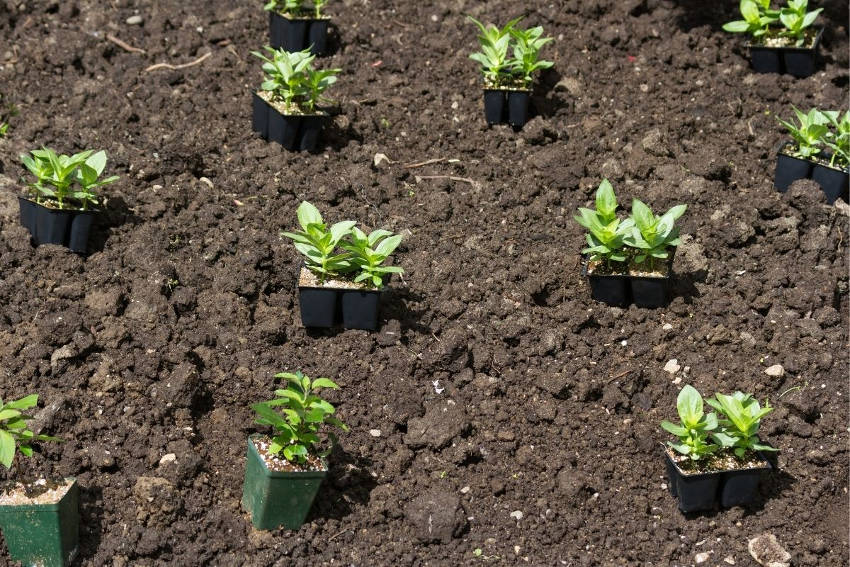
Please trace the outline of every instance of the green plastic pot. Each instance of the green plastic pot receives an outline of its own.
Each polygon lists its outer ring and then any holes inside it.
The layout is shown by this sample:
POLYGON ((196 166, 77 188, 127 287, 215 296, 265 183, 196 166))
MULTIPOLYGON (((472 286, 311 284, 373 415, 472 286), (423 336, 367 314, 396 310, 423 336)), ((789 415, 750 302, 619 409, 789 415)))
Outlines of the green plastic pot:
POLYGON ((79 488, 74 478, 68 478, 73 483, 66 493, 58 502, 50 504, 10 505, 0 506, 0 526, 12 559, 22 562, 25 567, 65 567, 71 564, 78 551, 79 505, 79 488))
POLYGON ((253 441, 261 436, 253 435, 248 438, 247 460, 242 502, 243 508, 250 513, 254 527, 261 530, 269 530, 282 526, 288 529, 296 530, 300 528, 305 520, 327 471, 282 472, 268 470, 253 441))

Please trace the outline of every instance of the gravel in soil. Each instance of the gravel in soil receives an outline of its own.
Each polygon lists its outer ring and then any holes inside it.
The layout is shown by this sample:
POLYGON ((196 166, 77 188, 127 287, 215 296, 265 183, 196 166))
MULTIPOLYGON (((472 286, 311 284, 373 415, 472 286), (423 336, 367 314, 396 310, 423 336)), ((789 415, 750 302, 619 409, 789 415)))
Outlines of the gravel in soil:
POLYGON ((344 69, 330 95, 340 104, 318 153, 290 153, 250 132, 251 93, 261 82, 260 65, 249 53, 267 41, 267 17, 258 2, 0 1, 0 81, 5 99, 20 107, 0 150, 0 367, 4 398, 41 393, 40 425, 65 442, 42 445, 29 466, 46 477, 76 476, 81 487, 81 565, 462 565, 475 563, 547 565, 685 565, 702 553, 748 565, 747 540, 769 531, 800 565, 839 566, 848 563, 847 440, 848 311, 847 206, 826 206, 817 184, 803 179, 782 195, 771 188, 776 148, 786 137, 774 116, 791 116, 791 106, 835 108, 848 100, 847 2, 825 2, 821 67, 808 79, 751 73, 742 39, 719 28, 737 15, 737 2, 570 0, 554 2, 337 2, 326 66, 344 69), (297 532, 254 532, 240 506, 246 435, 256 430, 249 404, 270 398, 276 372, 298 370, 335 379, 342 389, 327 394, 347 425, 307 524, 297 532), (766 477, 754 506, 684 517, 666 490, 660 420, 674 418, 676 394, 688 382, 705 394, 745 390, 777 407, 763 424, 763 440, 781 449, 778 471, 766 477), (296 295, 300 258, 278 231, 293 228, 300 200, 313 201, 329 221, 353 218, 406 235, 395 257, 407 273, 384 293, 380 331, 308 331, 300 326, 296 295), (589 206, 601 177, 610 178, 622 203, 637 197, 659 211, 685 201, 672 302, 665 309, 611 308, 592 301, 578 261, 584 232, 571 218, 578 206, 589 206), (17 218, 18 154, 44 144, 65 151, 104 147, 120 181, 112 186, 87 259, 52 245, 33 249, 17 218), (532 98, 533 119, 520 131, 484 125, 480 76, 467 54, 475 48, 475 30, 464 15, 501 23, 524 13, 557 39, 544 52, 557 66, 541 75, 532 98), (154 63, 190 63, 208 52, 212 54, 192 68, 144 70, 154 63), (109 35, 146 52, 126 52, 109 35), (785 369, 780 377, 762 373, 777 363, 785 369), (671 358, 681 367, 672 375, 663 369, 671 358))

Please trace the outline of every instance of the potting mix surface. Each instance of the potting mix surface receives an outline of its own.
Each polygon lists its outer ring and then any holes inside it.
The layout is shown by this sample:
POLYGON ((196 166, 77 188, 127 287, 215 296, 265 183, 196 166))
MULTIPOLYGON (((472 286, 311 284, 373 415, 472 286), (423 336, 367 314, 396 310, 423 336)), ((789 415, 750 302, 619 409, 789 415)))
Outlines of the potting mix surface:
MULTIPOLYGON (((800 180, 785 195, 772 190, 777 146, 788 137, 775 118, 793 116, 791 107, 846 107, 848 91, 848 3, 825 0, 819 72, 807 79, 751 73, 743 36, 723 33, 721 25, 738 17, 738 1, 635 0, 331 2, 330 55, 316 64, 344 70, 327 96, 339 104, 315 154, 289 152, 251 132, 251 94, 262 82, 261 61, 249 54, 268 42, 268 18, 260 2, 0 1, 0 92, 21 110, 0 142, 0 369, 3 400, 40 393, 39 421, 64 443, 39 444, 27 465, 44 477, 76 476, 81 489, 80 566, 148 566, 643 565, 752 565, 747 540, 771 533, 798 565, 841 566, 848 564, 848 206, 826 206, 817 183, 800 180), (298 531, 255 532, 240 505, 247 434, 260 430, 249 404, 273 398, 275 372, 299 370, 336 381, 341 389, 324 392, 346 425, 307 523, 298 531), (675 397, 685 383, 706 394, 743 390, 776 407, 763 421, 761 439, 779 449, 778 470, 765 475, 754 505, 685 517, 666 488, 661 419, 675 419, 675 397), (296 289, 302 259, 280 230, 296 230, 295 208, 307 198, 332 222, 349 219, 404 235, 393 262, 406 270, 383 294, 380 331, 306 330, 300 324, 296 289), (638 197, 659 213, 685 202, 671 304, 660 309, 614 308, 593 301, 579 262, 585 232, 572 218, 579 206, 590 206, 601 178, 609 177, 624 208, 638 197), (108 150, 108 172, 122 178, 103 190, 106 212, 96 220, 88 258, 53 245, 33 248, 18 218, 19 154, 44 145, 69 153, 90 147, 108 150), (499 24, 525 14, 524 26, 540 25, 555 39, 541 54, 556 65, 539 76, 531 102, 533 116, 521 131, 485 125, 479 65, 469 59, 478 33, 465 14, 499 24)), ((0 543, 0 565, 10 562, 0 543)))

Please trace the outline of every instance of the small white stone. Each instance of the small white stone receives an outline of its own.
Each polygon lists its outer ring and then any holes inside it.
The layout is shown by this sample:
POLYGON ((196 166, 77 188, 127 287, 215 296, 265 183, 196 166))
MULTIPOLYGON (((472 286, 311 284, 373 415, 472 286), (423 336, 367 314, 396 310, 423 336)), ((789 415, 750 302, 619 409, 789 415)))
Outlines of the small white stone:
POLYGON ((370 428, 369 433, 372 437, 380 437, 382 433, 381 430, 377 429, 371 429, 370 428))
POLYGON ((462 494, 466 494, 471 490, 469 486, 464 486, 464 487, 460 489, 460 491, 462 494))
POLYGON ((735 565, 735 561, 733 557, 732 556, 728 556, 723 559, 723 561, 726 563, 730 565, 735 565))
POLYGON ((677 359, 671 359, 664 365, 664 371, 665 371, 671 374, 674 374, 679 371, 681 367, 678 363, 677 359))
POLYGON ((144 21, 142 16, 138 15, 135 15, 128 17, 125 22, 129 25, 141 25, 144 21))
POLYGON ((695 563, 699 564, 703 563, 709 559, 710 554, 707 552, 702 552, 695 555, 695 563))
POLYGON ((510 517, 515 519, 520 521, 523 517, 523 512, 518 510, 517 510, 510 513, 510 517))
POLYGON ((673 329, 673 325, 669 323, 665 323, 662 327, 663 330, 671 330, 673 329))
POLYGON ((764 372, 767 375, 773 377, 780 377, 784 376, 785 371, 783 366, 779 364, 775 364, 765 369, 764 372))
POLYGON ((159 462, 159 465, 163 465, 167 463, 176 461, 176 455, 173 453, 168 453, 161 458, 159 462))

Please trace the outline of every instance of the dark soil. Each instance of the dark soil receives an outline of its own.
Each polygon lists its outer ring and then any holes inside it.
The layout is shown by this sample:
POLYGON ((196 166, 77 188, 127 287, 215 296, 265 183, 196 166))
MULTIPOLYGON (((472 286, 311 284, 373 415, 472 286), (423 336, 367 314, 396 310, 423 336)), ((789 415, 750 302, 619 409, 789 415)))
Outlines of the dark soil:
POLYGON ((742 37, 721 32, 721 24, 737 17, 737 0, 639 0, 332 2, 332 55, 322 63, 344 69, 331 94, 340 104, 322 152, 291 154, 250 132, 251 93, 261 81, 259 60, 249 55, 268 36, 261 2, 0 1, 0 91, 22 110, 0 146, 0 278, 0 371, 3 399, 40 392, 37 425, 66 442, 42 446, 28 466, 49 476, 76 475, 82 488, 81 564, 125 566, 506 565, 689 565, 706 552, 709 565, 750 565, 747 538, 772 532, 800 566, 848 564, 848 208, 826 205, 816 184, 801 180, 784 195, 771 189, 776 148, 785 137, 774 116, 791 116, 791 106, 835 108, 848 102, 847 2, 825 0, 822 70, 807 79, 750 73, 742 37), (248 404, 271 398, 275 372, 299 369, 342 385, 328 396, 352 431, 343 435, 308 523, 299 532, 254 532, 240 505, 247 434, 257 430, 248 404), (782 450, 753 507, 684 517, 665 488, 662 419, 674 419, 676 394, 688 382, 704 393, 747 391, 777 406, 763 426, 763 439, 782 450), (385 293, 381 331, 312 332, 301 328, 295 291, 300 259, 278 230, 295 228, 295 208, 306 197, 332 221, 350 218, 406 235, 396 257, 407 273, 385 293), (665 309, 610 308, 592 301, 578 261, 584 234, 571 215, 588 204, 602 176, 610 177, 622 204, 637 196, 658 211, 687 202, 675 267, 675 300, 665 309), (44 145, 66 152, 103 147, 121 181, 105 189, 109 199, 88 259, 51 245, 33 249, 17 218, 18 153, 44 145), (521 132, 485 125, 477 66, 466 57, 476 40, 466 15, 500 23, 523 13, 557 39, 545 49, 555 68, 541 75, 532 103, 536 115, 521 132), (155 63, 185 64, 210 51, 213 55, 193 68, 144 72, 155 63), (129 53, 105 38, 109 33, 147 53, 129 53), (662 369, 674 357, 682 368, 673 376, 662 369), (766 376, 765 367, 782 364, 784 376, 766 376), (139 11, 143 26, 123 23, 139 11), (372 165, 379 152, 393 161, 372 165))

